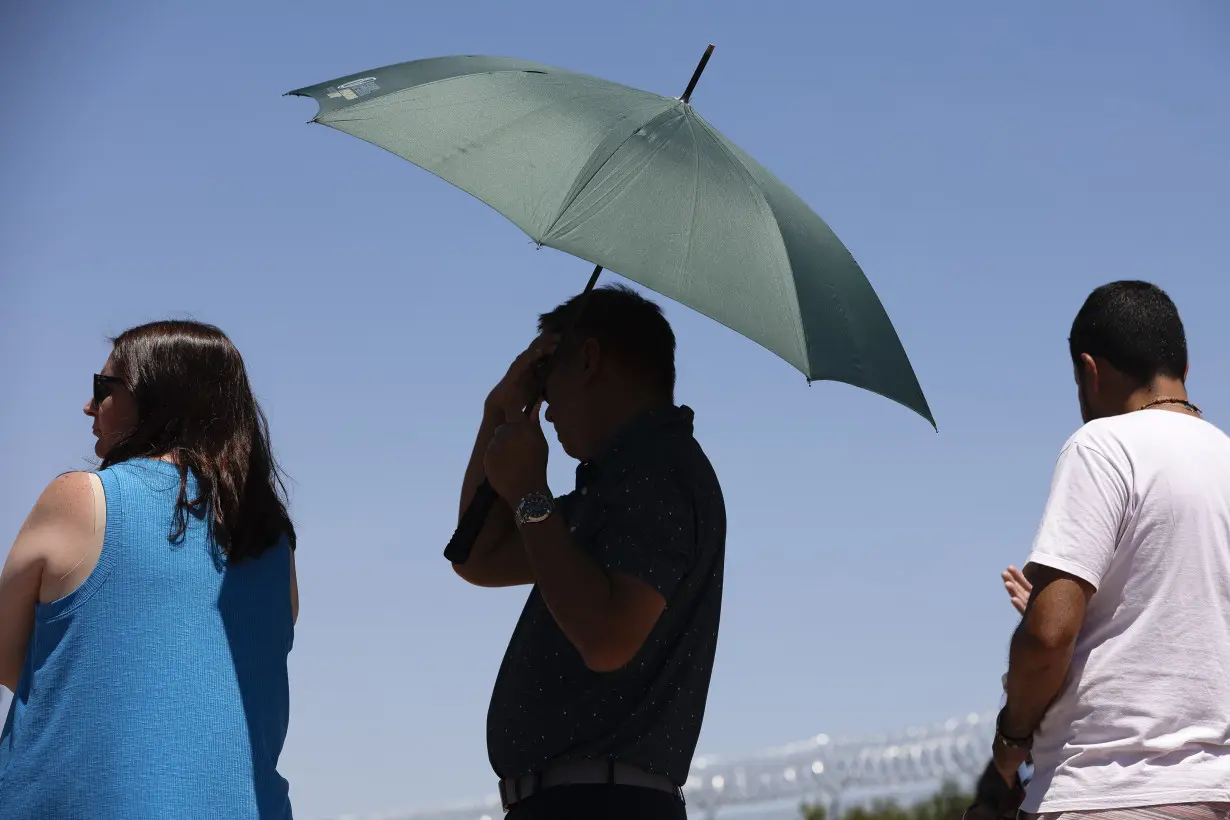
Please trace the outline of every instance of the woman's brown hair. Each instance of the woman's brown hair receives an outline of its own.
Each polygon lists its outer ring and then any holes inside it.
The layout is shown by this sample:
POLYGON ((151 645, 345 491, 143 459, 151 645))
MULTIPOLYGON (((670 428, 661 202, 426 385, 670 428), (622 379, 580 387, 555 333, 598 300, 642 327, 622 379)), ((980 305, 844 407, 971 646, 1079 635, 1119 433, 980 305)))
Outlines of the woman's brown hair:
POLYGON ((208 517, 212 538, 231 563, 258 556, 285 536, 293 550, 297 540, 285 503, 285 487, 271 449, 266 418, 253 394, 242 357, 230 339, 218 327, 191 321, 160 321, 131 328, 113 339, 112 367, 135 398, 138 419, 135 428, 105 454, 103 468, 135 458, 168 458, 179 468, 180 482, 171 541, 178 541, 187 529, 189 515, 208 517), (188 498, 188 472, 196 476, 199 491, 196 498, 188 498))

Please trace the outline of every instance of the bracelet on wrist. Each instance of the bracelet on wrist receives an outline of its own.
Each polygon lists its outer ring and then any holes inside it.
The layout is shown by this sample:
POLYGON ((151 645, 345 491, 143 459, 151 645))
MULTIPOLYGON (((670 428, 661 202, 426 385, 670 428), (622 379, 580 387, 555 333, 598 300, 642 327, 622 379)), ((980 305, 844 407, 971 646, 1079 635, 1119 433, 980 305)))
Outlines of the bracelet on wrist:
POLYGON ((1005 732, 1003 727, 1007 710, 1007 705, 998 713, 995 726, 996 734, 996 739, 1004 745, 1009 748, 1023 749, 1027 750, 1032 747, 1034 733, 1032 731, 1025 737, 1016 736, 1005 732))

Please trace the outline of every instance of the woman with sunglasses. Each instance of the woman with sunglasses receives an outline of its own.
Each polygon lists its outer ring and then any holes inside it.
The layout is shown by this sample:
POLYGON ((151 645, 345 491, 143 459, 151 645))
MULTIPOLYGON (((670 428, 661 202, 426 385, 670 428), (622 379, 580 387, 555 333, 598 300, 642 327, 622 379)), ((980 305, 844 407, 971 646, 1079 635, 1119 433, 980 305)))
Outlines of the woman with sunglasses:
POLYGON ((18 535, 0 575, 0 683, 16 692, 0 740, 0 818, 122 820, 291 818, 287 784, 276 769, 288 725, 287 663, 298 606, 294 559, 295 538, 262 412, 253 395, 240 353, 220 330, 197 322, 172 321, 139 326, 119 335, 84 412, 92 419, 100 471, 64 474, 47 486, 18 535))

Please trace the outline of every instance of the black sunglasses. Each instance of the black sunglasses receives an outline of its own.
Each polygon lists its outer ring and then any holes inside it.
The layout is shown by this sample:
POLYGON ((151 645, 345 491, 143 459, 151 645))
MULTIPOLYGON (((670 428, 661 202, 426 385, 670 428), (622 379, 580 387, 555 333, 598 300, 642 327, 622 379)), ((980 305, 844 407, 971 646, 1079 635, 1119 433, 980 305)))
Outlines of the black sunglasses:
POLYGON ((93 379, 93 404, 96 409, 107 397, 111 395, 116 385, 123 384, 123 380, 118 377, 99 374, 94 374, 93 379))

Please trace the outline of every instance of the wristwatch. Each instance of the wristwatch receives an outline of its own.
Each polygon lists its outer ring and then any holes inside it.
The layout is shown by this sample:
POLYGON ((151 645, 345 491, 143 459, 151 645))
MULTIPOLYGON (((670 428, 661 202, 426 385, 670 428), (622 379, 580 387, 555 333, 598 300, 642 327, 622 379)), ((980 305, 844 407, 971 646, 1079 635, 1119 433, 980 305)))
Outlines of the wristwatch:
POLYGON ((555 511, 555 502, 549 495, 535 492, 527 495, 518 503, 513 511, 515 522, 518 527, 541 522, 550 517, 555 511))
POLYGON ((1003 707, 997 717, 995 727, 995 741, 1010 749, 1025 750, 1027 751, 1031 749, 1033 744, 1033 735, 1023 738, 1012 737, 1005 734, 1002 730, 1002 725, 1006 712, 1006 707, 1003 707))

